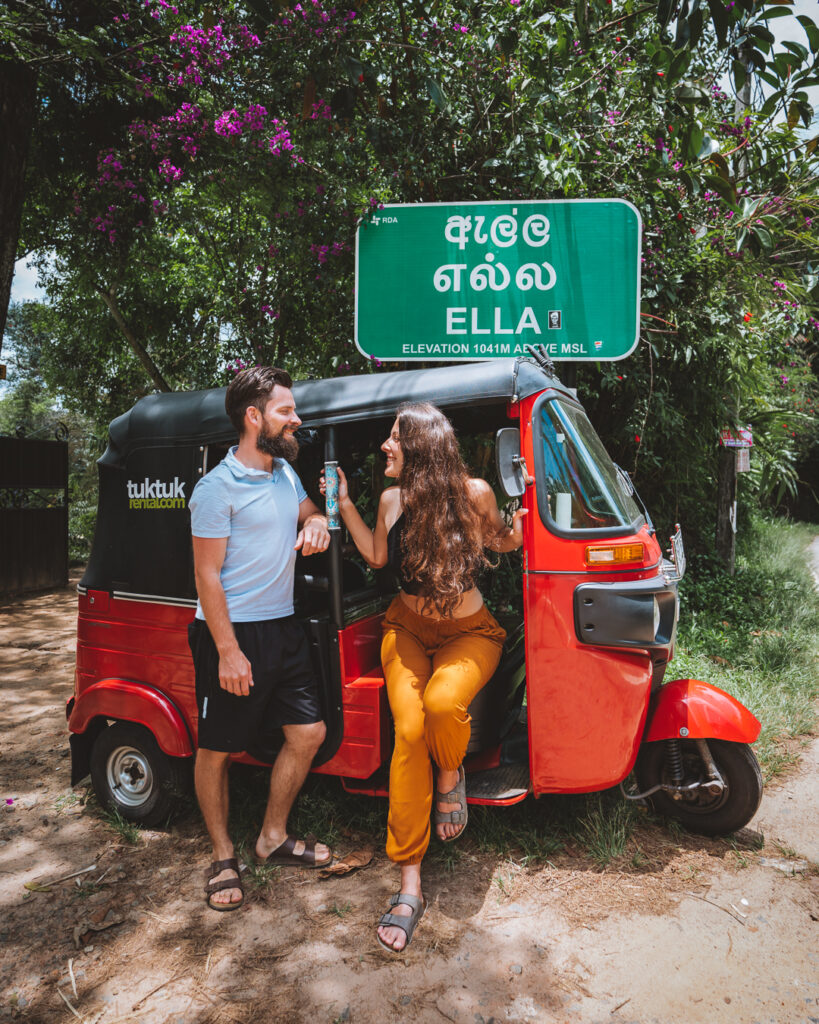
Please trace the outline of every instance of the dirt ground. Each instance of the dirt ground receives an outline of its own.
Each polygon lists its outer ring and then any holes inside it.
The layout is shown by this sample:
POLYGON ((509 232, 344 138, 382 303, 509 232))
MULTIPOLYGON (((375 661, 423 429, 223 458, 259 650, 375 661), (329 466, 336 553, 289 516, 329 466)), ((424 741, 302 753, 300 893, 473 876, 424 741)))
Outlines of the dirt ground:
POLYGON ((373 939, 373 925, 398 879, 380 850, 368 867, 341 878, 321 879, 313 872, 287 869, 250 894, 240 912, 221 915, 206 910, 200 890, 207 854, 204 829, 194 814, 166 831, 147 832, 132 846, 81 801, 86 787, 71 788, 64 706, 72 691, 76 594, 72 586, 0 607, 0 669, 4 696, 0 784, 0 1019, 55 1024, 265 1024, 269 1022, 499 1022, 819 1024, 819 738, 806 740, 798 768, 767 791, 756 820, 733 842, 678 835, 650 823, 639 827, 626 853, 602 871, 572 845, 537 867, 481 851, 465 836, 456 871, 439 862, 424 874, 430 907, 408 952, 401 959, 381 952, 373 939), (93 871, 33 890, 25 884, 53 880, 94 865, 93 871))

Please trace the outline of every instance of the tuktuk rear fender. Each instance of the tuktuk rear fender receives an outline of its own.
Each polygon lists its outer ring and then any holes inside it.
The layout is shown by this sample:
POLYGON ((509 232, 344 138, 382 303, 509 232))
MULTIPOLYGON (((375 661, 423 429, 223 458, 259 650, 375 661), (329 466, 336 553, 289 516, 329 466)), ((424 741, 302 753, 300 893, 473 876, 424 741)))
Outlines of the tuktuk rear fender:
POLYGON ((752 713, 731 695, 710 684, 694 679, 678 679, 664 685, 652 696, 644 736, 644 742, 684 738, 713 738, 742 743, 753 743, 759 735, 761 724, 752 713))
POLYGON ((68 727, 72 734, 84 734, 91 723, 98 719, 112 719, 130 721, 144 726, 153 734, 161 750, 170 756, 181 757, 191 756, 194 751, 194 742, 188 725, 176 705, 162 692, 148 685, 118 678, 107 678, 93 684, 82 692, 75 701, 68 719, 68 727))

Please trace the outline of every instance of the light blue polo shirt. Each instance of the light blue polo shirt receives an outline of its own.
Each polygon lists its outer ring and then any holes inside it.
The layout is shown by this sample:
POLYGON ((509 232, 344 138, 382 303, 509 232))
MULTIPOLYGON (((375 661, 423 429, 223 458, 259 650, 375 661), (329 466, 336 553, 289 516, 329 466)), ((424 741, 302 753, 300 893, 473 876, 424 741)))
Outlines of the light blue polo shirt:
MULTIPOLYGON (((226 553, 220 576, 226 597, 229 616, 232 622, 258 621, 284 617, 294 613, 293 592, 299 505, 308 496, 293 468, 283 460, 275 460, 273 473, 245 466, 237 457, 235 446, 217 466, 196 484, 190 502, 192 535, 202 538, 227 538, 226 553)), ((197 602, 196 618, 204 619, 200 602, 197 602)))

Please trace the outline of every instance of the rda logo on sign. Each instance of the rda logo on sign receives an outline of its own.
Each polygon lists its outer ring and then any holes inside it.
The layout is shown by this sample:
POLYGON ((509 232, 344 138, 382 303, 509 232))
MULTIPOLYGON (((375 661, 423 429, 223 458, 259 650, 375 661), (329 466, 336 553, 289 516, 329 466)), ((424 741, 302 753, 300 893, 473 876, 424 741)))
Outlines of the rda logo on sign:
POLYGON ((127 480, 127 487, 130 509, 177 509, 186 507, 185 487, 186 483, 175 476, 172 482, 164 482, 158 479, 152 481, 148 478, 138 482, 127 480))

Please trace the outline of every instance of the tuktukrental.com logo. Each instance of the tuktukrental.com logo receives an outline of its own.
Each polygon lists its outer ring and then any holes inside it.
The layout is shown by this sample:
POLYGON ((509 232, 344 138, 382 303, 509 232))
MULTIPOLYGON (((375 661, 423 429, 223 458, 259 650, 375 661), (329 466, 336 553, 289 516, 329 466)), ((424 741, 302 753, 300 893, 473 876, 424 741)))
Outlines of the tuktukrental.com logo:
POLYGON ((127 488, 129 500, 129 508, 134 509, 165 509, 186 508, 185 488, 186 482, 175 476, 173 482, 164 482, 157 479, 152 481, 146 477, 142 482, 127 481, 127 488))

